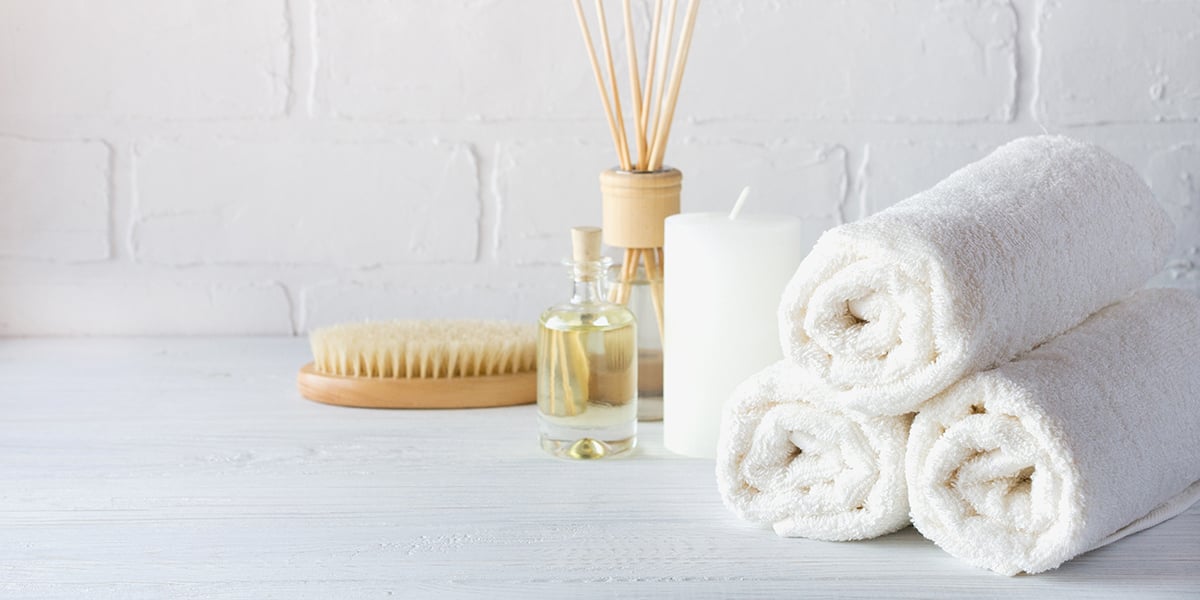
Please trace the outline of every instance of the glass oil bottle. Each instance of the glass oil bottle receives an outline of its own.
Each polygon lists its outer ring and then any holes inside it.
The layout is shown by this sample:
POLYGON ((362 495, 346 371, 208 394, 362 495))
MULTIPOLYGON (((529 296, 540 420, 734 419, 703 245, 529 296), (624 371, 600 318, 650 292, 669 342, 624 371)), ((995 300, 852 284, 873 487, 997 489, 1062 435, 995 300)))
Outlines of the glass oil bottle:
POLYGON ((611 261, 600 256, 601 237, 599 228, 577 227, 572 230, 573 260, 568 261, 575 285, 570 301, 547 309, 540 317, 537 354, 538 368, 538 413, 541 448, 554 456, 572 459, 593 459, 620 456, 636 447, 637 411, 637 324, 633 313, 623 306, 608 302, 603 293, 602 284, 611 261))

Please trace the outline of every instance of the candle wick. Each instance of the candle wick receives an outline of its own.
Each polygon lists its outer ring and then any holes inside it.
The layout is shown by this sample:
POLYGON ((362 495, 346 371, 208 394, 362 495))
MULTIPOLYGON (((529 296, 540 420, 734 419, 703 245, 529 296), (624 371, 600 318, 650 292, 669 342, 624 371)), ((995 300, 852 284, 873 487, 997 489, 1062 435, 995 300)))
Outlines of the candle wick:
POLYGON ((746 186, 740 194, 728 217, 731 220, 735 220, 740 213, 749 195, 751 189, 750 186, 746 186))

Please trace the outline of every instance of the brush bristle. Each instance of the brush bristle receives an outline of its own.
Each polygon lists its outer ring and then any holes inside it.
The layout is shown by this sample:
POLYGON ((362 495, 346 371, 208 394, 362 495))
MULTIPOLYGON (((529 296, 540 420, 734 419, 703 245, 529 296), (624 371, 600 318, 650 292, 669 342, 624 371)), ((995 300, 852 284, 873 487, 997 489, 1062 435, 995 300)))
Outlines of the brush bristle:
POLYGON ((368 322, 336 325, 312 331, 309 336, 316 369, 322 373, 346 376, 388 378, 450 378, 508 374, 531 371, 536 368, 536 326, 516 323, 476 320, 401 320, 386 322, 368 322))

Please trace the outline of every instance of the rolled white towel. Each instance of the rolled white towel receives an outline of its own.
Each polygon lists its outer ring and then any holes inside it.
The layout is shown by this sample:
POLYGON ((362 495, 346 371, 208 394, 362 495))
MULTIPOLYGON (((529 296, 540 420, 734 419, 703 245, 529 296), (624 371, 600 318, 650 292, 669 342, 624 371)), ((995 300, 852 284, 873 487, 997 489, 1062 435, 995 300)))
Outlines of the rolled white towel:
POLYGON ((934 399, 915 418, 908 447, 907 466, 913 522, 921 532, 951 554, 977 566, 1008 575, 1049 570, 1078 555, 1174 517, 1200 498, 1200 309, 1200 300, 1180 290, 1145 290, 1094 315, 1073 330, 996 369, 971 375, 934 399))
POLYGON ((777 535, 839 541, 873 538, 909 525, 903 458, 911 417, 873 417, 815 406, 810 401, 817 392, 803 372, 784 360, 751 377, 736 389, 723 417, 717 462, 717 481, 724 502, 737 516, 755 523, 773 525, 777 535))
POLYGON ((787 287, 779 310, 784 354, 804 365, 837 390, 832 401, 867 413, 898 414, 915 411, 919 405, 969 372, 995 366, 1076 325, 1092 313, 1137 289, 1162 266, 1173 241, 1173 225, 1134 170, 1097 147, 1062 137, 1043 136, 1014 140, 980 161, 964 167, 933 188, 863 220, 831 229, 820 238, 787 287))

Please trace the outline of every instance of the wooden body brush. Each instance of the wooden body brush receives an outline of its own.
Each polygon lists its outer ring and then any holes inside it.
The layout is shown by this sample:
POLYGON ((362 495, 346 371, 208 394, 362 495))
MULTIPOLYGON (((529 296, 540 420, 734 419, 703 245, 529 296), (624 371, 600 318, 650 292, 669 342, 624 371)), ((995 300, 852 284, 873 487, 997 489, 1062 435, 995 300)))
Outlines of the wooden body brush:
POLYGON ((466 408, 507 406, 536 402, 536 326, 492 321, 457 320, 452 321, 402 321, 344 324, 312 331, 310 340, 314 361, 301 368, 297 382, 300 393, 310 400, 336 405, 375 408, 466 408))

